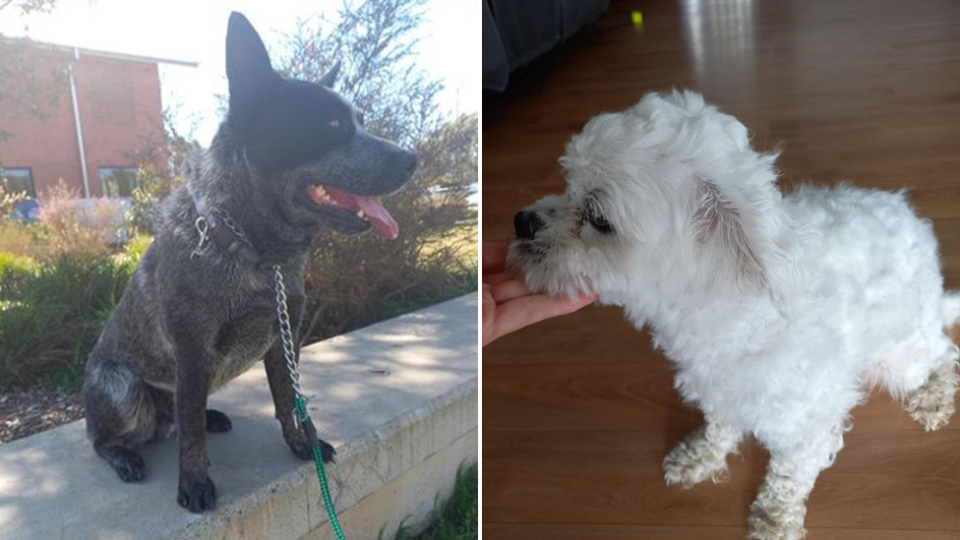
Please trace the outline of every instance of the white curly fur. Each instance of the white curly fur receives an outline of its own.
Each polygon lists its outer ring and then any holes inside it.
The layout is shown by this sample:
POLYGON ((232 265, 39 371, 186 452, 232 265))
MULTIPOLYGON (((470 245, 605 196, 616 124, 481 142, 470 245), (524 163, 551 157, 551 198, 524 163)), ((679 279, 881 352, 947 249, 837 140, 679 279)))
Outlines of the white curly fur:
POLYGON ((929 430, 944 425, 953 411, 958 349, 942 330, 960 318, 960 295, 943 291, 937 244, 930 221, 918 219, 902 192, 860 189, 844 183, 833 187, 801 186, 784 197, 776 186, 775 152, 760 154, 751 148, 747 130, 738 120, 705 103, 696 92, 648 93, 626 112, 596 116, 571 140, 561 160, 568 184, 565 194, 547 197, 526 209, 538 217, 535 234, 512 243, 508 262, 522 273, 530 289, 558 294, 594 291, 602 303, 621 306, 638 329, 649 324, 656 344, 676 365, 676 386, 685 399, 702 410, 709 421, 667 456, 663 467, 667 483, 690 484, 725 474, 725 457, 743 436, 752 435, 772 453, 768 475, 754 504, 749 522, 751 539, 801 539, 806 500, 820 470, 830 466, 842 445, 850 410, 865 400, 870 388, 878 384, 903 401, 908 411, 929 430))

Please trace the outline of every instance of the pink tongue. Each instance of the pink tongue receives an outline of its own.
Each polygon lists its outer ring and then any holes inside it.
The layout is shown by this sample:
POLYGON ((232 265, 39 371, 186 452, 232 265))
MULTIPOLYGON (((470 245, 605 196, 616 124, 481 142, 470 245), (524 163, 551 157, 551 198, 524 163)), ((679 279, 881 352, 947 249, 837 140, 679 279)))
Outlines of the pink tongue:
POLYGON ((388 239, 393 240, 397 238, 399 233, 399 225, 379 201, 373 198, 356 195, 352 195, 355 201, 375 230, 382 236, 388 239))

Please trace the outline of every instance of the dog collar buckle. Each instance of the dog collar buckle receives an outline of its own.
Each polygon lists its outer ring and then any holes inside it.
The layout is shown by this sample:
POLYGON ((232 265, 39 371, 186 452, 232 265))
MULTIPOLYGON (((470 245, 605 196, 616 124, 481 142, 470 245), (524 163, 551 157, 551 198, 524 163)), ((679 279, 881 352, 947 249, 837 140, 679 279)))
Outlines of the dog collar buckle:
POLYGON ((191 253, 190 258, 194 259, 205 254, 209 247, 209 240, 210 238, 208 234, 209 224, 206 218, 201 215, 195 220, 195 227, 198 232, 199 236, 198 244, 191 253))
POLYGON ((207 253, 211 243, 215 243, 228 254, 239 257, 251 265, 260 266, 262 262, 261 256, 254 248, 252 244, 237 224, 221 210, 214 208, 208 213, 204 211, 204 206, 194 197, 194 203, 198 216, 194 224, 199 236, 197 245, 190 255, 191 261, 207 253))

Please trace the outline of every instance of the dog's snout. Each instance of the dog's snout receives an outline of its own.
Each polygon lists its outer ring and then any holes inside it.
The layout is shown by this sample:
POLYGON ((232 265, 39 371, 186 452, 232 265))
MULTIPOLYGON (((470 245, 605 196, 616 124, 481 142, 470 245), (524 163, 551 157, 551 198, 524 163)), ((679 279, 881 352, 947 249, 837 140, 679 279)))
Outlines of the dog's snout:
POLYGON ((413 174, 418 164, 418 158, 416 154, 411 152, 404 152, 400 159, 400 166, 405 175, 409 176, 413 174))
POLYGON ((532 238, 538 230, 542 227, 543 223, 535 211, 521 211, 516 214, 514 221, 515 230, 518 238, 532 238))

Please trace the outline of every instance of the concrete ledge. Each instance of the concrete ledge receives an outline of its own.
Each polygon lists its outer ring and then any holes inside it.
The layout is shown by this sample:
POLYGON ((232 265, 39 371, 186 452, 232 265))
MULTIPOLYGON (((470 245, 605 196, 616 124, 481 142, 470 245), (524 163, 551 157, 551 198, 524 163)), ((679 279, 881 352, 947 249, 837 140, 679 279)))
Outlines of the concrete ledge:
MULTIPOLYGON (((477 361, 477 294, 472 294, 313 345, 302 351, 303 388, 310 399, 309 408, 322 436, 338 449, 338 462, 326 470, 348 540, 376 539, 382 528, 388 539, 402 520, 414 528, 422 527, 437 500, 449 493, 457 464, 477 461, 478 370, 477 361)), ((218 487, 219 507, 212 513, 192 515, 176 505, 177 459, 174 439, 145 447, 142 452, 147 465, 147 478, 142 484, 124 484, 93 452, 80 421, 0 447, 0 537, 11 540, 65 540, 258 539, 287 540, 332 538, 312 465, 298 460, 287 449, 274 416, 263 368, 255 367, 211 398, 211 407, 225 411, 234 421, 231 433, 208 436, 212 478, 218 487)))

